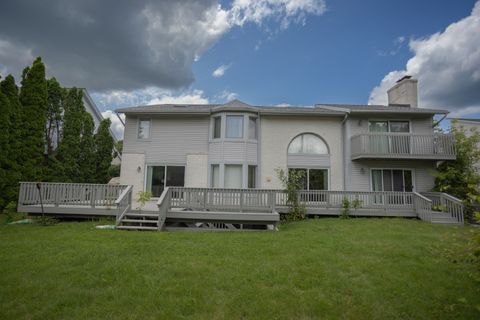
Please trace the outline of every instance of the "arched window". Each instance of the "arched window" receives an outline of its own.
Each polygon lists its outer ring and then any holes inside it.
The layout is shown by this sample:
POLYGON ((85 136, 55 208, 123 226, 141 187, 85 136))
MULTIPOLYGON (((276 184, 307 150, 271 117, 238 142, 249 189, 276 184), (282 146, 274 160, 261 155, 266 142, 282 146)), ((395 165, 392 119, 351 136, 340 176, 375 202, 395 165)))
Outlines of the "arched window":
POLYGON ((306 133, 298 136, 293 139, 289 145, 288 150, 288 154, 328 154, 328 148, 324 141, 316 135, 308 133, 306 133))

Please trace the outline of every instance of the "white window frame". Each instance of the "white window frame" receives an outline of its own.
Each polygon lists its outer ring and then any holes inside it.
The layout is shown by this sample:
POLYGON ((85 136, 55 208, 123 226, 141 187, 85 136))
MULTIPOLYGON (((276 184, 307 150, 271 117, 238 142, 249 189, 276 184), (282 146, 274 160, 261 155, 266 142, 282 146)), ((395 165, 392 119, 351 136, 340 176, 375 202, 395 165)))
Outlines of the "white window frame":
POLYGON ((225 119, 224 139, 227 140, 231 140, 235 141, 244 140, 246 139, 245 128, 245 114, 227 114, 225 115, 225 119), (229 137, 227 136, 228 128, 228 117, 234 117, 241 118, 242 120, 242 126, 241 124, 242 133, 240 137, 229 137))

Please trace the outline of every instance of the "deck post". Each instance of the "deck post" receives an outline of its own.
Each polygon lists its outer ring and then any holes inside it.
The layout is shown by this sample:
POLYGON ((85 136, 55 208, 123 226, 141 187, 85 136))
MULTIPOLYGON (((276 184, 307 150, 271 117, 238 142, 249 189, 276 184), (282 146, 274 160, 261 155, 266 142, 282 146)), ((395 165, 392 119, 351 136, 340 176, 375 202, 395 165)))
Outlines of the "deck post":
POLYGON ((243 189, 241 190, 240 191, 240 212, 243 212, 244 201, 243 197, 244 199, 244 193, 243 189))
POLYGON ((57 207, 59 206, 59 201, 60 203, 59 198, 60 194, 59 187, 61 187, 61 185, 59 184, 54 186, 54 206, 57 207))
POLYGON ((90 189, 90 194, 91 198, 90 205, 93 209, 95 207, 96 193, 96 189, 92 186, 90 189))

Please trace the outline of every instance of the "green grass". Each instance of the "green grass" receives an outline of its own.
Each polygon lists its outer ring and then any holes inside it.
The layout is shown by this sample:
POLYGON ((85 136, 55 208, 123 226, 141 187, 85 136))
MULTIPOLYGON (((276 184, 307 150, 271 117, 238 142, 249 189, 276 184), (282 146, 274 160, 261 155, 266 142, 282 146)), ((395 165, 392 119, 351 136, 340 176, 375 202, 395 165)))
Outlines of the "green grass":
POLYGON ((472 256, 472 238, 480 233, 478 228, 435 225, 418 221, 398 219, 343 219, 326 218, 282 225, 280 232, 134 232, 94 229, 95 222, 76 223, 72 222, 46 227, 32 225, 0 226, 0 319, 161 319, 172 318, 218 319, 258 318, 267 319, 336 318, 353 319, 480 319, 480 288, 478 263, 472 256))

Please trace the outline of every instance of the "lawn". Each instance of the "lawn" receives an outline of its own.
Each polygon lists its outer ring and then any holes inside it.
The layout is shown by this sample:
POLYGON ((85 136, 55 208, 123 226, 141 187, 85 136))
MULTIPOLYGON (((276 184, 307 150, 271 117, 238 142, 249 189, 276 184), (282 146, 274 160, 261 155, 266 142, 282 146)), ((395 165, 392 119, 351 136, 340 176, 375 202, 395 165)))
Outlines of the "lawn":
POLYGON ((273 319, 325 318, 335 319, 480 319, 480 275, 478 262, 472 259, 473 237, 479 235, 479 228, 446 226, 405 219, 349 219, 325 218, 282 225, 280 232, 135 232, 94 229, 95 222, 71 222, 49 227, 30 225, 0 225, 0 319, 158 319, 163 318, 227 319, 250 318, 273 319))

